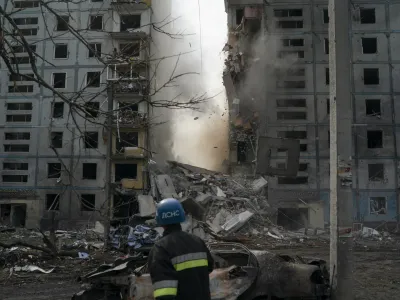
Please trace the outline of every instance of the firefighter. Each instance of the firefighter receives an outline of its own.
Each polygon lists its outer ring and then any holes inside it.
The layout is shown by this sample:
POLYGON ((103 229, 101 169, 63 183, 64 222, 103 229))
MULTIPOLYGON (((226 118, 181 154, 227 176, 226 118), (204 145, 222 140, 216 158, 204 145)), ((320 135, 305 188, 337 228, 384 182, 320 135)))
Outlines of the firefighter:
POLYGON ((156 242, 149 255, 148 262, 148 266, 153 285, 154 293, 154 298, 158 300, 210 300, 209 273, 212 273, 214 261, 204 241, 198 237, 182 231, 181 223, 185 221, 185 213, 181 204, 178 200, 170 198, 162 200, 157 206, 156 217, 156 223, 164 228, 163 237, 156 242))

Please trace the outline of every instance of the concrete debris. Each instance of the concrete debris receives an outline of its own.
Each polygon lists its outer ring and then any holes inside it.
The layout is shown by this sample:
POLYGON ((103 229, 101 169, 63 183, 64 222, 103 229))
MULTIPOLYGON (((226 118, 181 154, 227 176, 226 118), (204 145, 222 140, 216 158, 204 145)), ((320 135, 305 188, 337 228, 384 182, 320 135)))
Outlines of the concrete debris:
POLYGON ((151 216, 155 215, 156 210, 155 203, 152 196, 150 195, 138 195, 137 200, 138 200, 139 208, 139 215, 142 217, 151 216))
POLYGON ((246 211, 236 215, 233 217, 222 226, 222 229, 226 231, 231 233, 240 229, 246 222, 250 220, 251 217, 255 214, 249 211, 246 211))
POLYGON ((174 187, 174 185, 169 175, 159 175, 155 177, 155 181, 159 192, 162 198, 174 198, 178 197, 178 196, 174 187))
POLYGON ((266 187, 268 183, 266 179, 263 178, 265 177, 260 177, 260 178, 253 181, 252 186, 253 190, 256 192, 260 191, 262 188, 266 187))
POLYGON ((46 274, 48 274, 54 271, 55 269, 56 268, 49 269, 51 270, 46 271, 36 266, 32 265, 28 265, 24 266, 21 267, 17 266, 16 266, 10 269, 11 274, 13 272, 40 272, 46 274))

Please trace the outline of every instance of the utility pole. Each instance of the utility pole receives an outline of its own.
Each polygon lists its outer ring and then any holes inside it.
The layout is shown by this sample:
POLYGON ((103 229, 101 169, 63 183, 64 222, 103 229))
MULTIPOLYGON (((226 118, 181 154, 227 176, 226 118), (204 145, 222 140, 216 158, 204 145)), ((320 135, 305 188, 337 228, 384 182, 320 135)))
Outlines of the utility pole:
POLYGON ((343 232, 352 227, 353 210, 352 188, 345 176, 351 176, 352 166, 352 149, 353 145, 352 120, 351 65, 350 23, 349 0, 329 0, 329 52, 330 84, 330 218, 331 230, 330 253, 330 269, 333 300, 353 300, 352 285, 352 273, 353 267, 351 234, 346 236, 343 232))
POLYGON ((107 139, 106 162, 106 184, 105 197, 106 217, 104 229, 104 248, 106 249, 108 245, 108 238, 110 230, 110 226, 111 219, 113 215, 112 211, 113 207, 112 198, 112 185, 111 187, 112 179, 111 177, 112 163, 111 157, 112 155, 113 122, 113 100, 114 82, 109 80, 109 86, 107 92, 108 109, 107 114, 107 139))

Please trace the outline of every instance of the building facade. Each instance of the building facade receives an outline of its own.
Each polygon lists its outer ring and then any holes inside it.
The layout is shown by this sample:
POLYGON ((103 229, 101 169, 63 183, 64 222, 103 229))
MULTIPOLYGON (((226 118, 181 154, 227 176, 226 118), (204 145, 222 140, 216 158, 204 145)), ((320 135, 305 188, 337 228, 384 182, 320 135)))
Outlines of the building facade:
MULTIPOLYGON (((268 1, 268 6, 262 0, 225 0, 228 17, 230 56, 228 60, 229 78, 224 80, 230 102, 232 132, 241 131, 241 140, 237 133, 231 134, 231 169, 233 173, 242 171, 244 165, 250 173, 255 152, 251 141, 257 133, 268 137, 296 139, 300 140, 300 155, 299 170, 296 177, 268 177, 268 200, 277 210, 275 217, 278 224, 294 227, 314 226, 319 227, 329 224, 329 53, 328 28, 329 24, 328 1, 268 1), (255 90, 254 86, 261 85, 265 87, 256 96, 263 109, 256 109, 248 104, 253 96, 243 85, 255 90), (268 58, 267 69, 250 78, 248 74, 254 73, 264 56, 268 58), (259 36, 266 38, 263 44, 263 54, 253 57, 259 36), (253 49, 249 51, 247 41, 251 35, 256 36, 253 40, 253 49), (257 123, 252 123, 257 112, 257 123), (254 31, 253 23, 259 23, 254 31), (239 95, 235 101, 233 95, 239 95)), ((349 167, 344 175, 348 176, 348 184, 352 184, 354 221, 372 226, 383 222, 397 223, 399 218, 399 133, 400 115, 398 79, 400 66, 398 50, 400 45, 399 20, 400 4, 380 1, 353 1, 351 6, 349 36, 351 40, 351 84, 353 115, 353 168, 349 167)), ((286 152, 279 149, 271 152, 271 165, 278 167, 285 166, 286 152)))
MULTIPOLYGON (((54 90, 20 76, 11 76, 6 64, 1 61, 0 88, 0 98, 2 110, 0 114, 0 138, 2 145, 0 151, 1 178, 0 191, 0 219, 2 223, 16 226, 37 227, 41 221, 46 222, 54 211, 57 219, 67 227, 79 223, 85 224, 103 218, 108 206, 107 184, 111 183, 115 218, 126 218, 126 211, 132 213, 137 209, 133 200, 146 186, 145 159, 148 153, 147 135, 148 89, 149 68, 147 58, 151 28, 151 1, 104 1, 54 2, 45 7, 35 0, 19 1, 2 0, 2 5, 18 27, 18 32, 6 23, 7 32, 22 34, 34 52, 38 73, 54 90), (112 123, 113 132, 111 142, 107 134, 108 102, 111 98, 113 102, 112 123), (111 156, 111 174, 107 174, 105 165, 107 155, 111 156), (63 94, 68 101, 61 99, 59 93, 63 94), (111 153, 106 150, 111 143, 111 153)), ((9 39, 11 63, 18 66, 20 73, 34 76, 28 52, 14 35, 5 36, 9 39)))

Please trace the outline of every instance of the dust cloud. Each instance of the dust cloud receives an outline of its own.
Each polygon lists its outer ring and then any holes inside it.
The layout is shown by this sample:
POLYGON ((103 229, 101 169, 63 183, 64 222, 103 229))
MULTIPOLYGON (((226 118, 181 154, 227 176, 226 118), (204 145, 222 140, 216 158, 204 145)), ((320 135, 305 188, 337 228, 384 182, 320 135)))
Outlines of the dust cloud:
POLYGON ((152 147, 157 153, 154 159, 159 160, 173 159, 205 168, 217 170, 221 169, 224 161, 228 156, 228 115, 225 92, 222 80, 222 75, 225 57, 222 49, 227 39, 227 23, 223 0, 200 0, 200 14, 198 0, 157 0, 152 2, 155 19, 161 21, 168 17, 174 21, 164 27, 165 31, 184 34, 181 38, 173 39, 156 31, 152 36, 155 46, 154 55, 158 57, 175 56, 164 60, 157 69, 157 86, 161 85, 169 78, 177 60, 176 55, 181 53, 175 74, 190 72, 200 73, 196 75, 187 75, 182 77, 170 88, 164 89, 156 95, 155 99, 171 99, 179 95, 180 101, 204 94, 214 97, 199 106, 199 111, 184 109, 173 110, 169 109, 154 109, 153 114, 160 122, 167 122, 162 125, 154 127, 152 131, 152 147))

